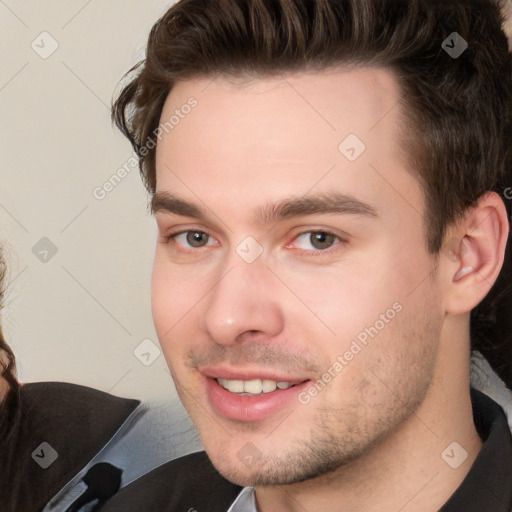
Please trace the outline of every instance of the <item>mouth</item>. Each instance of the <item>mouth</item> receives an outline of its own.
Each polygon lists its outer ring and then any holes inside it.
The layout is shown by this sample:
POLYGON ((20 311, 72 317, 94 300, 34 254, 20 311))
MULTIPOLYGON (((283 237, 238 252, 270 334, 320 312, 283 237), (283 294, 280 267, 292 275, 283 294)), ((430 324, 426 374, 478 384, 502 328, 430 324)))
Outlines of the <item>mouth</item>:
POLYGON ((241 375, 225 372, 221 376, 215 375, 207 376, 203 373, 206 397, 213 411, 223 418, 245 422, 252 422, 261 421, 281 413, 284 409, 289 410, 300 405, 297 395, 309 385, 310 379, 279 376, 261 375, 257 378, 254 374, 243 379, 241 375))
POLYGON ((261 394, 272 393, 277 389, 282 390, 288 389, 297 385, 296 383, 285 381, 277 381, 269 379, 234 380, 220 378, 216 378, 217 383, 228 391, 235 394, 243 396, 256 396, 261 394))

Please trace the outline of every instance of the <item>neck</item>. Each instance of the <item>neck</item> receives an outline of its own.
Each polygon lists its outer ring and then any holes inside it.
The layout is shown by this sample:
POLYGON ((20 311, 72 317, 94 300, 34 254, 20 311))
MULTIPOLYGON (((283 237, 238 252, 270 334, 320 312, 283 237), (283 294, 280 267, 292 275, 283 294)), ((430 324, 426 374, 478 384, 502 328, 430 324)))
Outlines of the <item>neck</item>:
MULTIPOLYGON (((440 345, 435 374, 424 401, 399 428, 372 448, 362 457, 328 475, 292 485, 255 489, 259 512, 270 512, 274 510, 297 512, 305 510, 351 512, 437 512, 460 485, 466 476, 480 450, 482 442, 475 429, 469 390, 469 358, 461 357, 467 350, 469 339, 456 339, 451 332, 440 345), (467 459, 454 469, 440 456, 452 442, 457 442, 468 454, 467 459)), ((446 452, 455 466, 463 453, 458 446, 446 452)))

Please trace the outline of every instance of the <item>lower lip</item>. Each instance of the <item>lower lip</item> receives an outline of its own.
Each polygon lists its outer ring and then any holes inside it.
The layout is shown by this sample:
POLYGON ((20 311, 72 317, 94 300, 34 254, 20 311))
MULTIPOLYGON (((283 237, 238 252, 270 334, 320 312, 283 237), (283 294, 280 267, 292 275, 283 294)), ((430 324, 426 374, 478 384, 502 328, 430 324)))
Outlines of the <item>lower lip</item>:
POLYGON ((269 393, 262 393, 252 396, 244 395, 240 395, 230 392, 224 388, 213 378, 206 378, 207 394, 210 403, 215 411, 220 415, 230 419, 249 422, 258 421, 265 419, 282 409, 293 400, 298 401, 297 397, 298 393, 306 387, 310 381, 303 382, 287 389, 278 389, 269 393))

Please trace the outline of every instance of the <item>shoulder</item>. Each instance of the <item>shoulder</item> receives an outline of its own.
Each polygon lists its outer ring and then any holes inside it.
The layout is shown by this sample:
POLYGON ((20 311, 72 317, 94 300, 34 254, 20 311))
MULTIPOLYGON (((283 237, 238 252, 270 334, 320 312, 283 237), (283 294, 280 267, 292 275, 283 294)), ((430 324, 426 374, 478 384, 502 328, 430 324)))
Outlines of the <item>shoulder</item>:
POLYGON ((21 423, 18 443, 20 451, 33 451, 44 441, 63 457, 60 466, 65 461, 70 463, 70 454, 73 453, 73 465, 79 465, 89 460, 103 445, 109 441, 122 424, 137 408, 141 403, 137 400, 117 397, 96 389, 73 384, 57 382, 45 382, 41 383, 27 384, 22 387, 20 398, 21 412, 21 423))
POLYGON ((14 511, 23 511, 42 510, 46 503, 95 456, 112 437, 139 406, 140 401, 117 397, 95 389, 79 385, 57 382, 43 382, 23 385, 20 392, 20 417, 19 426, 9 448, 13 458, 13 463, 10 468, 3 466, 0 470, 0 480, 8 487, 9 497, 15 505, 14 511))
POLYGON ((132 483, 123 489, 101 508, 101 512, 138 512, 142 510, 157 510, 161 512, 182 512, 191 509, 225 512, 234 501, 243 488, 226 480, 215 468, 204 451, 200 451, 173 460, 155 469, 132 483))
POLYGON ((122 420, 141 403, 137 400, 118 397, 96 389, 80 385, 60 382, 25 383, 21 389, 21 400, 22 414, 29 419, 33 413, 37 413, 37 418, 39 423, 44 419, 59 421, 65 419, 66 423, 82 421, 86 418, 94 418, 90 425, 93 429, 95 424, 100 423, 104 424, 122 420))

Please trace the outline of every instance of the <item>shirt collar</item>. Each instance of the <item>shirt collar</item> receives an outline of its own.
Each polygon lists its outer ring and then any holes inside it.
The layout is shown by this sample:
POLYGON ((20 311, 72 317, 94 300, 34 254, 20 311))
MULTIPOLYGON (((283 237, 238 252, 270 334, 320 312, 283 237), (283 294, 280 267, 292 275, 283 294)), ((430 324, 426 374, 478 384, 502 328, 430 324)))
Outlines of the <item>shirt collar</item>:
POLYGON ((253 487, 244 487, 227 512, 258 512, 256 505, 254 489, 253 487))
MULTIPOLYGON (((471 389, 471 397, 475 427, 483 442, 482 448, 465 479, 449 499, 439 512, 480 512, 484 510, 488 512, 510 512, 512 507, 512 437, 508 426, 506 417, 501 407, 485 394, 475 389, 471 389)), ((257 512, 254 489, 250 487, 245 487, 227 512, 257 512)))

